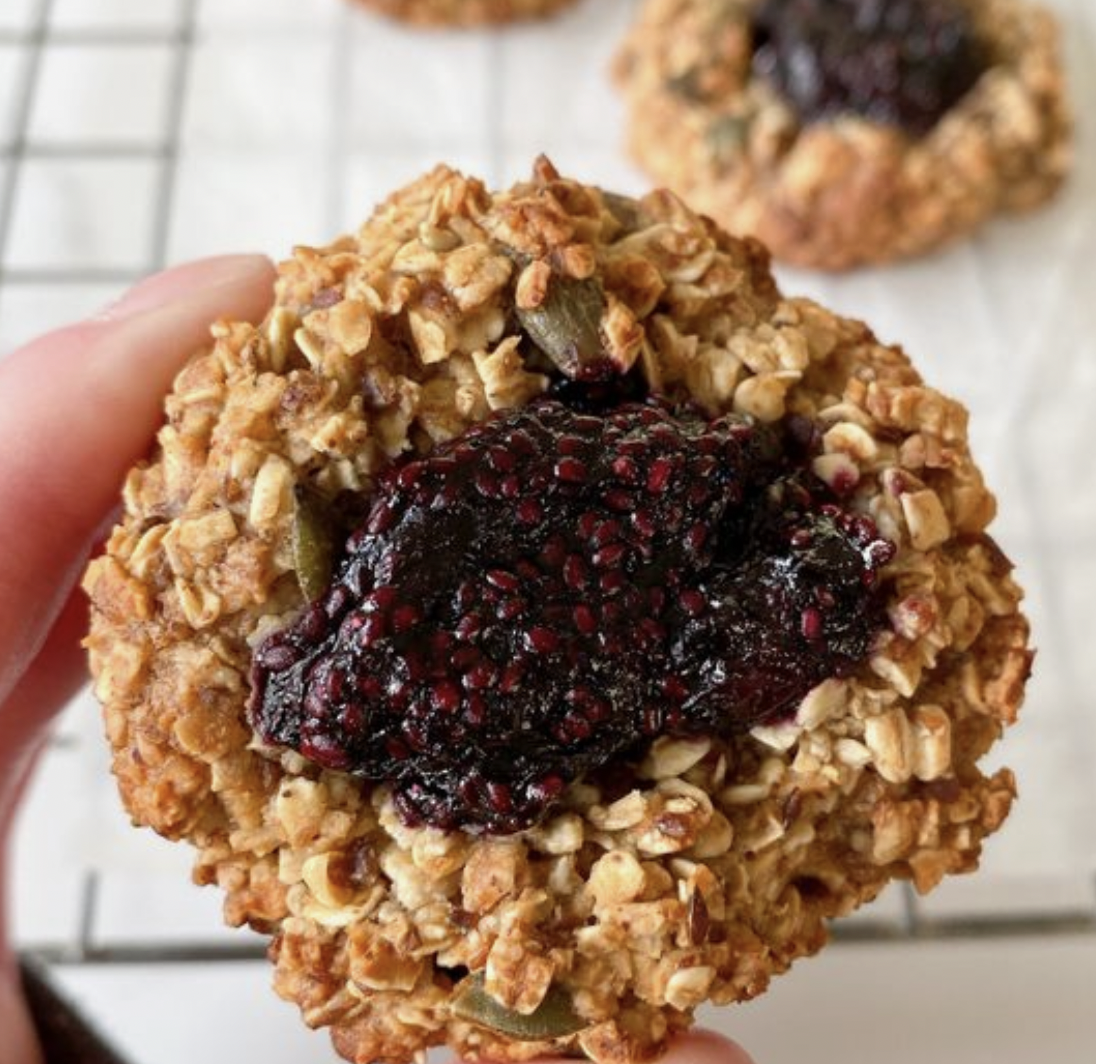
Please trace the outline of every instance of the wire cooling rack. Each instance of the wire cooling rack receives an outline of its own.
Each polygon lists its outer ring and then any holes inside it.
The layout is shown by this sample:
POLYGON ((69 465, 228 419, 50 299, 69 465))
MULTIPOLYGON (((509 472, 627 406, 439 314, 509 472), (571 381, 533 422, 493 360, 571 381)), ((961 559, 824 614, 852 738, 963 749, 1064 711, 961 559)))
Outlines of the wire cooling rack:
POLYGON ((180 125, 195 36, 196 0, 179 0, 177 18, 161 27, 129 28, 122 24, 66 23, 61 13, 74 6, 51 0, 21 4, 27 11, 19 21, 20 0, 16 0, 7 17, 13 24, 0 26, 0 46, 5 52, 5 92, 0 101, 7 104, 6 127, 0 146, 0 163, 4 179, 0 187, 0 283, 7 289, 36 286, 59 288, 86 285, 124 285, 165 263, 168 225, 174 203, 174 189, 180 145, 180 125), (156 175, 148 187, 149 209, 139 256, 129 265, 107 266, 56 259, 47 265, 11 263, 11 250, 17 203, 37 164, 72 169, 103 162, 147 164, 156 175), (41 94, 46 88, 46 58, 69 52, 107 49, 135 51, 154 49, 162 53, 169 88, 161 122, 148 138, 86 135, 75 129, 58 137, 36 136, 31 123, 41 94))
MULTIPOLYGON (((331 0, 3 0, 0 11, 0 354, 33 335, 93 310, 137 278, 187 256, 257 246, 278 251, 303 234, 321 240, 357 220, 383 194, 443 156, 500 183, 543 146, 572 168, 629 190, 643 187, 599 125, 615 106, 601 84, 606 48, 586 45, 585 23, 622 30, 634 2, 607 16, 604 0, 590 0, 575 16, 567 54, 544 57, 529 31, 422 38, 373 23, 353 6, 331 0), (387 64, 385 78, 429 89, 400 88, 379 106, 362 92, 362 68, 378 71, 387 64), (417 57, 441 47, 461 72, 457 80, 430 82, 417 57), (550 73, 572 84, 568 99, 543 89, 550 73), (245 124, 233 112, 250 95, 254 108, 245 124), (566 111, 559 126, 545 124, 553 105, 566 111), (599 93, 598 106, 587 107, 587 95, 599 93)), ((105 781, 93 709, 85 698, 69 713, 49 754, 20 835, 17 868, 25 868, 21 907, 33 910, 44 889, 48 914, 22 921, 22 944, 58 964, 141 964, 259 957, 264 946, 256 939, 230 941, 171 925, 171 932, 104 932, 104 900, 113 875, 109 844, 84 861, 81 848, 47 858, 41 839, 53 834, 71 795, 58 793, 76 761, 91 762, 89 774, 105 781)), ((900 886, 862 916, 837 923, 838 940, 863 941, 1095 934, 1096 885, 1090 875, 1037 871, 1029 877, 992 877, 928 904, 900 886)))

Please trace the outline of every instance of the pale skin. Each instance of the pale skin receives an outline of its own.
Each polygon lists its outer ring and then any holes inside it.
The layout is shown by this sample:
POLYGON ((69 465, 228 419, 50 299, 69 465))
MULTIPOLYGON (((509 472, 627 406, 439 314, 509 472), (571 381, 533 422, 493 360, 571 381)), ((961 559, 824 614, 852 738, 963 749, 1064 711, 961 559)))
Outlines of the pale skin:
MULTIPOLYGON (((162 399, 181 364, 208 336, 209 323, 220 317, 259 321, 271 299, 273 267, 259 256, 227 256, 186 265, 144 280, 99 316, 40 338, 0 362, 0 627, 0 1024, 8 1064, 43 1064, 19 989, 18 971, 8 932, 5 868, 12 825, 22 793, 55 715, 87 679, 87 663, 80 642, 87 625, 87 606, 78 585, 83 568, 111 523, 125 471, 148 451, 162 416, 162 399)), ((731 1042, 709 1032, 694 1032, 674 1043, 662 1064, 751 1064, 747 1054, 731 1042)))

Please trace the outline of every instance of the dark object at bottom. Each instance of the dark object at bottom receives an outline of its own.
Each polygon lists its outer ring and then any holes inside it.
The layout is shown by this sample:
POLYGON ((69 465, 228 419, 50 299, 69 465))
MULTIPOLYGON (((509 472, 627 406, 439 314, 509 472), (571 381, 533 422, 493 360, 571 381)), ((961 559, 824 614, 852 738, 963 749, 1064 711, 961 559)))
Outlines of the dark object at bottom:
POLYGON ((131 1060, 122 1056, 106 1042, 53 983, 48 967, 36 959, 25 955, 20 960, 22 984, 32 1020, 42 1048, 45 1064, 134 1064, 131 1060))

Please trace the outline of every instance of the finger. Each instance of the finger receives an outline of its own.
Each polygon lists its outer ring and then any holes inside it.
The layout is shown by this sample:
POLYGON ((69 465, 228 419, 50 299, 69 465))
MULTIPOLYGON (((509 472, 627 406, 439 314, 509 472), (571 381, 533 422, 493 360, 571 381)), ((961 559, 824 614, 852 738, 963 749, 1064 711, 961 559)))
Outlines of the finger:
MULTIPOLYGON (((673 1041, 664 1056, 658 1058, 655 1064, 753 1064, 752 1058, 736 1043, 716 1033, 703 1030, 692 1030, 673 1041)), ((562 1058, 539 1058, 527 1064, 574 1064, 574 1059, 566 1060, 562 1058)), ((444 1064, 459 1064, 459 1062, 444 1062, 444 1064)))
POLYGON ((117 496, 125 470, 146 452, 162 416, 162 398, 185 358, 208 338, 210 324, 220 316, 253 321, 264 313, 272 297, 272 265, 258 256, 232 256, 189 265, 151 278, 100 317, 49 335, 12 354, 0 366, 0 443, 5 453, 0 469, 0 603, 0 701, 4 700, 40 646, 79 576, 95 530, 117 496))
MULTIPOLYGON (((151 310, 161 311, 168 305, 197 291, 235 283, 247 279, 256 272, 272 276, 272 264, 263 256, 245 254, 216 256, 181 264, 144 278, 124 293, 94 318, 99 321, 116 321, 151 310)), ((268 289, 262 292, 263 311, 272 294, 268 289)))
POLYGON ((3 838, 4 807, 13 806, 18 796, 18 783, 23 765, 31 760, 40 747, 46 724, 57 709, 69 701, 87 679, 87 661, 81 642, 88 629, 88 601, 79 588, 73 590, 48 634, 41 649, 0 706, 0 755, 4 763, 4 771, 0 775, 0 839, 3 838))
POLYGON ((9 942, 8 923, 11 917, 10 906, 7 902, 7 892, 11 883, 7 871, 13 828, 18 815, 20 805, 28 790, 36 767, 48 744, 48 734, 42 733, 36 742, 25 751, 22 762, 14 765, 0 780, 0 955, 5 944, 9 942))
POLYGON ((663 1064, 753 1064, 752 1058, 741 1046, 727 1038, 714 1032, 703 1030, 692 1030, 675 1042, 663 1060, 663 1064))

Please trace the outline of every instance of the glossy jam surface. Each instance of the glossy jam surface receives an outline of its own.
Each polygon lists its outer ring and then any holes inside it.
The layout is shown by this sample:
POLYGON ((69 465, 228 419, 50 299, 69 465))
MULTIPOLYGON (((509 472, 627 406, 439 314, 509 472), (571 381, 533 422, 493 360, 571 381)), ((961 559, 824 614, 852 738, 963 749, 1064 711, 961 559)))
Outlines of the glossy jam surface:
POLYGON ((954 0, 763 0, 755 15, 755 71, 772 82, 807 122, 851 113, 899 127, 915 135, 925 134, 975 83, 985 70, 985 56, 964 6, 954 0))
POLYGON ((876 574, 894 552, 868 519, 846 512, 828 488, 808 473, 811 431, 805 423, 763 426, 730 415, 713 421, 654 402, 627 402, 593 414, 550 397, 491 419, 426 456, 394 465, 379 484, 364 524, 351 536, 333 584, 289 628, 270 637, 255 654, 252 720, 264 740, 292 747, 323 766, 390 783, 406 822, 495 833, 515 832, 535 823, 571 781, 663 734, 733 734, 790 712, 814 685, 861 662, 884 622, 876 574))

